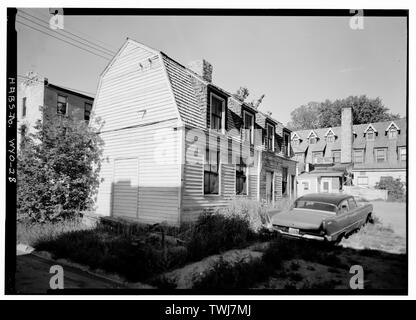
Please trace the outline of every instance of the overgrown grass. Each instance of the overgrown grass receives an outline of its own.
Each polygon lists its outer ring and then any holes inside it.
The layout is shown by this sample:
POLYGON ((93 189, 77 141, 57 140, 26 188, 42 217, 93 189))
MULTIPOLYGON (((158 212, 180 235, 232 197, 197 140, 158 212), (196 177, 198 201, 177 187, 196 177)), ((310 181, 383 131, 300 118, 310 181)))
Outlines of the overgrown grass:
MULTIPOLYGON (((296 272, 286 273, 283 269, 284 262, 294 259, 300 259, 308 261, 315 262, 335 268, 346 268, 346 266, 337 255, 338 249, 322 243, 292 240, 282 237, 278 237, 273 241, 260 259, 235 263, 228 262, 220 259, 210 271, 195 281, 194 288, 201 289, 241 289, 253 287, 257 283, 266 280, 271 276, 277 274, 283 274, 288 277, 293 281, 302 281, 301 275, 296 272)), ((293 263, 289 266, 293 271, 297 271, 299 267, 298 263, 293 263)))
POLYGON ((37 243, 41 241, 50 241, 54 239, 63 234, 74 231, 90 229, 81 223, 81 218, 76 219, 66 220, 54 223, 50 222, 46 223, 41 223, 19 222, 17 223, 16 236, 16 242, 26 244, 32 246, 36 246, 37 243))

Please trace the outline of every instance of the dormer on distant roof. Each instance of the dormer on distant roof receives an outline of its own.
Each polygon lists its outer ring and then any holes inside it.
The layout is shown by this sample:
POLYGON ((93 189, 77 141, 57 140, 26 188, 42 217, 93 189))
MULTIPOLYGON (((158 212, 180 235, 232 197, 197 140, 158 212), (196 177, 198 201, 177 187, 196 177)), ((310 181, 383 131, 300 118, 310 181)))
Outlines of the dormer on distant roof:
POLYGON ((302 140, 299 135, 295 132, 292 134, 291 141, 292 141, 294 145, 298 145, 300 144, 302 140))
POLYGON ((325 137, 327 142, 335 142, 336 135, 335 134, 333 130, 331 129, 333 128, 329 128, 326 132, 324 136, 325 137))
POLYGON ((309 139, 309 144, 316 144, 316 143, 318 139, 318 137, 315 131, 313 130, 311 130, 307 137, 308 141, 309 139))
POLYGON ((399 133, 400 133, 400 129, 398 125, 392 121, 386 129, 385 131, 385 135, 388 135, 389 138, 392 139, 396 138, 399 133))
POLYGON ((377 131, 373 125, 371 124, 370 123, 364 131, 364 135, 368 141, 372 141, 374 140, 376 135, 377 135, 377 131))

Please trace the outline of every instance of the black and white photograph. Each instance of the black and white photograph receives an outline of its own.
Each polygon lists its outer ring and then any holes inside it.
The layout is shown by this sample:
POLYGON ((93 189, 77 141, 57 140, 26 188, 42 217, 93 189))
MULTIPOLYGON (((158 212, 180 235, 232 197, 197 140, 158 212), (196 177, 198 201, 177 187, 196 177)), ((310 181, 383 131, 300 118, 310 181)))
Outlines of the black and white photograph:
MULTIPOLYGON (((183 8, 15 7, 7 7, 7 105, 4 117, 6 132, 5 158, 6 230, 5 292, 9 295, 123 294, 132 295, 228 295, 407 295, 409 291, 409 132, 409 9, 396 9, 306 9, 183 8)), ((243 303, 232 309, 216 305, 206 310, 186 309, 187 316, 197 317, 197 312, 250 316, 250 306, 243 303)), ((185 310, 173 305, 165 314, 185 315, 185 310)))

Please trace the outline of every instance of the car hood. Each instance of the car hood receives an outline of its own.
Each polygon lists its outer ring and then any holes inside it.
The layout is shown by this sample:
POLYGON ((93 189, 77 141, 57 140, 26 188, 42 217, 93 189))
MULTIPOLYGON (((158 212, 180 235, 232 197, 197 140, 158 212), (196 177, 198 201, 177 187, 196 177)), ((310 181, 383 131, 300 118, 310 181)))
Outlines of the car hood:
POLYGON ((321 226, 323 219, 334 215, 330 213, 325 211, 312 210, 296 209, 292 209, 292 210, 280 213, 278 213, 272 217, 272 221, 273 225, 276 225, 301 229, 317 229, 321 226))

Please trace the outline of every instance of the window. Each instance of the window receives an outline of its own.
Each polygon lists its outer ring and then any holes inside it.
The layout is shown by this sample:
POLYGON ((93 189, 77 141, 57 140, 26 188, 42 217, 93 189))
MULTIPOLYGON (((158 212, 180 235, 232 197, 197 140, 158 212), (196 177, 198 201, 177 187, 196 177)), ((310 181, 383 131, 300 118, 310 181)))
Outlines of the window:
POLYGON ((352 210, 356 208, 357 208, 357 203, 356 205, 355 199, 351 198, 349 198, 348 201, 349 209, 352 210))
POLYGON ((330 132, 329 131, 326 137, 327 142, 330 143, 334 142, 335 140, 335 136, 333 132, 332 131, 331 129, 330 132))
POLYGON ((288 172, 288 168, 284 167, 282 167, 282 194, 283 196, 287 195, 287 186, 288 172))
POLYGON ((57 114, 66 115, 67 111, 67 98, 66 96, 58 95, 57 108, 57 114))
POLYGON ((217 96, 213 94, 211 94, 211 121, 210 125, 211 129, 219 131, 222 131, 224 128, 224 122, 225 104, 225 100, 224 100, 217 96))
POLYGON ((364 150, 354 150, 353 153, 353 162, 356 163, 363 163, 364 161, 364 150))
POLYGON ((402 161, 406 161, 407 157, 407 151, 405 147, 401 147, 400 149, 399 147, 399 160, 402 161))
POLYGON ((26 103, 27 98, 25 96, 22 100, 22 117, 25 117, 26 115, 27 110, 26 103))
POLYGON ((322 152, 314 152, 313 151, 312 156, 313 163, 319 163, 322 158, 322 152))
POLYGON ((236 194, 239 195, 247 195, 247 190, 248 186, 247 181, 247 167, 243 159, 239 157, 239 161, 236 165, 236 194))
POLYGON ((357 179, 357 185, 360 186, 367 186, 368 184, 368 177, 366 176, 358 176, 357 179))
POLYGON ((290 151, 290 138, 289 134, 284 134, 284 148, 286 156, 289 156, 289 158, 291 154, 290 151))
POLYGON ((84 116, 84 120, 89 121, 90 119, 90 115, 92 108, 92 104, 90 103, 85 103, 84 116))
POLYGON ((339 207, 340 209, 339 213, 341 214, 346 213, 349 211, 349 207, 348 202, 349 201, 345 200, 343 201, 342 201, 339 207))
POLYGON ((293 145, 298 146, 300 143, 300 139, 298 138, 296 138, 292 140, 293 145))
POLYGON ((204 172, 204 194, 219 194, 219 174, 220 156, 220 152, 218 147, 215 149, 210 149, 207 146, 205 155, 204 172))
POLYGON ((375 155, 377 164, 378 163, 385 162, 386 160, 386 149, 384 148, 378 148, 380 149, 375 149, 375 155))
POLYGON ((398 133, 396 128, 392 127, 388 130, 388 135, 389 139, 393 139, 397 137, 397 133, 398 133))
POLYGON ((309 144, 316 144, 317 140, 317 138, 316 137, 312 137, 310 138, 309 139, 309 144))
POLYGON ((267 124, 266 142, 266 148, 269 150, 274 150, 274 137, 275 129, 273 125, 269 124, 267 124))
POLYGON ((341 152, 339 151, 333 151, 332 156, 333 158, 333 162, 336 163, 340 163, 341 159, 341 152))
POLYGON ((309 181, 303 181, 302 184, 304 192, 305 191, 309 190, 309 181))
POLYGON ((243 137, 244 141, 248 141, 251 143, 249 144, 254 144, 254 116, 251 114, 245 111, 244 112, 244 119, 243 117, 244 125, 244 132, 243 137))
POLYGON ((373 141, 375 137, 375 131, 374 133, 373 129, 369 129, 366 133, 366 139, 369 141, 373 141))

